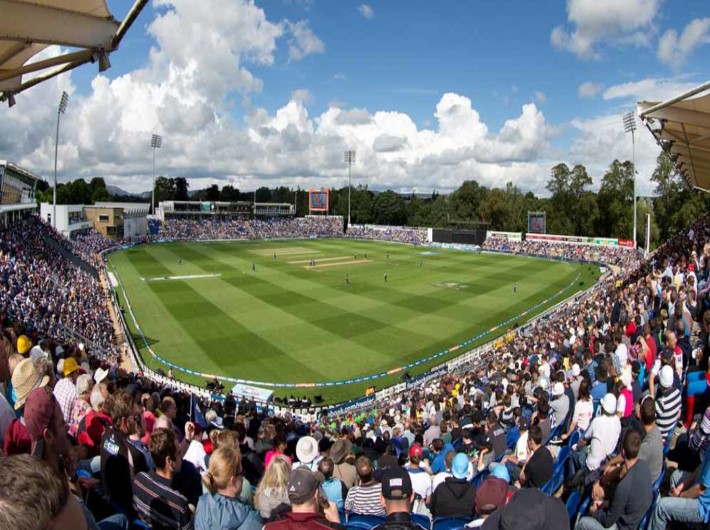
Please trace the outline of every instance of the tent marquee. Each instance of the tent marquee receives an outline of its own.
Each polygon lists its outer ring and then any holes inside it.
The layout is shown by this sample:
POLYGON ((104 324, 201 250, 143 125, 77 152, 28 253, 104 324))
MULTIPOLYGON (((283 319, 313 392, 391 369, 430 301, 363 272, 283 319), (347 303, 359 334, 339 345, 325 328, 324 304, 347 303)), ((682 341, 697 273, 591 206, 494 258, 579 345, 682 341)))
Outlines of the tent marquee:
POLYGON ((99 72, 111 67, 107 56, 118 48, 121 40, 148 0, 136 0, 123 23, 117 21, 109 11, 105 0, 0 0, 0 102, 7 101, 12 106, 18 93, 55 76, 89 62, 99 62, 99 72), (51 45, 60 46, 61 54, 38 61, 32 59, 40 52, 51 45))
POLYGON ((668 153, 677 170, 688 178, 695 187, 710 191, 710 92, 710 81, 690 91, 662 103, 650 102, 639 102, 637 106, 639 115, 662 149, 668 153))

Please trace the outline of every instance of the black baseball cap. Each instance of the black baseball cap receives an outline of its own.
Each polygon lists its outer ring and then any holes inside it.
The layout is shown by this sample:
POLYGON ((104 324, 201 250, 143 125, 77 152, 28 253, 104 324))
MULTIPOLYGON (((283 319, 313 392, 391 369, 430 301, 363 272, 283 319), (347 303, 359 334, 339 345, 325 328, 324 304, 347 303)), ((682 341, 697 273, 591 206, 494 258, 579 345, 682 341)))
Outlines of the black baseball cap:
POLYGON ((311 498, 320 484, 318 478, 314 472, 305 467, 298 467, 290 473, 288 485, 288 492, 289 500, 295 504, 304 504, 311 498))
POLYGON ((392 500, 399 500, 408 499, 412 493, 412 486, 410 476, 406 469, 399 467, 392 467, 384 470, 381 481, 382 489, 382 494, 385 499, 392 500))

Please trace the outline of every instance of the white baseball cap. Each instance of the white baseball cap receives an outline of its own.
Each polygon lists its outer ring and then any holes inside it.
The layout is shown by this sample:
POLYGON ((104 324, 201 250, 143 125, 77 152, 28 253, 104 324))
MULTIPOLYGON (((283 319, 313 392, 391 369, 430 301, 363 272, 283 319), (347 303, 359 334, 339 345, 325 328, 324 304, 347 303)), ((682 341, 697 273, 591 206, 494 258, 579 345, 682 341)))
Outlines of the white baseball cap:
POLYGON ((611 393, 607 393, 601 400, 601 405, 604 411, 608 414, 613 414, 616 412, 617 400, 615 396, 611 393))
POLYGON ((556 382, 552 387, 552 395, 555 396, 559 396, 563 394, 564 392, 564 386, 561 382, 556 382))
POLYGON ((572 372, 573 376, 577 377, 579 376, 581 372, 579 364, 576 363, 572 365, 572 372))
POLYGON ((671 366, 667 365, 661 369, 659 376, 659 380, 661 387, 668 388, 672 387, 674 379, 673 374, 673 370, 671 366))

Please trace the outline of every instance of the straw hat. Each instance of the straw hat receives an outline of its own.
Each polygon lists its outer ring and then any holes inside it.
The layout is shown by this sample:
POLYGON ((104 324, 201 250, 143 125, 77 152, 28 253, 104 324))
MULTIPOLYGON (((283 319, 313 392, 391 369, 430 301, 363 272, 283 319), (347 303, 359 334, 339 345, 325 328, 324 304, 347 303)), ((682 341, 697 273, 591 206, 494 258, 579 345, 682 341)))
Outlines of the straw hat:
POLYGON ((40 374, 35 367, 33 362, 29 358, 21 361, 16 367, 12 375, 12 384, 16 394, 15 410, 19 409, 23 406, 26 399, 30 392, 36 388, 43 387, 47 385, 50 379, 48 376, 40 374))

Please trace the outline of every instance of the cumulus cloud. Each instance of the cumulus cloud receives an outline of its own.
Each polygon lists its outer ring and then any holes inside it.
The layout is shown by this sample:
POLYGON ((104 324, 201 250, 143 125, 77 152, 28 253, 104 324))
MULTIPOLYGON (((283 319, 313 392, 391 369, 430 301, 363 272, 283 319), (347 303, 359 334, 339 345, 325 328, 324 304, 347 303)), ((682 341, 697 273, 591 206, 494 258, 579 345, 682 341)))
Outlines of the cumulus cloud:
POLYGON ((653 32, 652 25, 661 4, 661 0, 567 0, 567 26, 556 26, 551 32, 550 41, 556 48, 574 53, 578 57, 584 59, 596 59, 601 57, 600 44, 648 46, 653 32))
POLYGON ((578 96, 581 98, 594 98, 601 94, 604 89, 604 85, 600 83, 595 83, 591 81, 587 81, 578 87, 578 96))
POLYGON ((363 17, 367 19, 371 19, 374 18, 374 12, 371 6, 363 3, 358 8, 358 10, 363 17))
POLYGON ((659 40, 657 55, 659 61, 663 63, 676 67, 680 67, 694 50, 701 46, 710 42, 710 18, 693 19, 685 28, 679 37, 675 29, 670 29, 665 32, 659 40))
POLYGON ((310 54, 325 52, 325 45, 315 34, 310 28, 307 21, 301 21, 294 23, 286 20, 285 26, 291 34, 289 41, 289 57, 293 60, 300 60, 310 54))
MULTIPOLYGON (((324 112, 312 116, 306 106, 313 96, 306 88, 294 88, 288 101, 274 111, 250 105, 250 95, 262 89, 263 83, 253 72, 253 65, 274 65, 279 49, 290 50, 295 28, 309 26, 269 20, 263 10, 249 0, 217 0, 220 10, 204 10, 188 0, 162 0, 161 9, 146 29, 156 41, 143 67, 112 79, 97 74, 86 94, 77 95, 70 74, 56 78, 18 96, 16 107, 4 110, 0 126, 0 158, 9 158, 47 178, 52 173, 57 94, 66 89, 71 95, 70 107, 62 120, 59 149, 60 179, 101 176, 109 183, 132 192, 147 191, 153 169, 149 142, 151 133, 163 134, 164 143, 156 158, 157 174, 187 177, 193 190, 212 184, 231 184, 245 190, 263 185, 342 186, 348 171, 342 159, 344 149, 357 149, 357 162, 353 168, 353 181, 378 189, 454 190, 465 179, 476 179, 486 186, 502 186, 511 180, 525 190, 541 191, 552 161, 548 141, 552 133, 541 110, 532 102, 522 106, 517 116, 512 114, 498 132, 490 132, 470 98, 453 92, 442 94, 422 128, 408 114, 391 110, 348 109, 343 103, 330 105, 324 112), (244 101, 244 117, 236 121, 232 109, 237 101, 244 101)), ((314 48, 299 44, 302 51, 314 48)))

